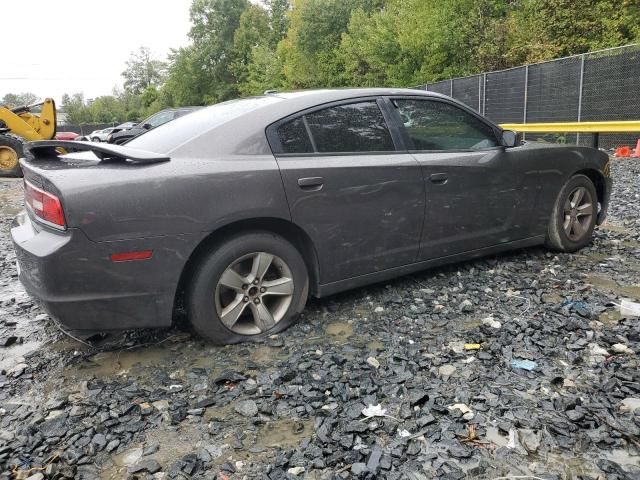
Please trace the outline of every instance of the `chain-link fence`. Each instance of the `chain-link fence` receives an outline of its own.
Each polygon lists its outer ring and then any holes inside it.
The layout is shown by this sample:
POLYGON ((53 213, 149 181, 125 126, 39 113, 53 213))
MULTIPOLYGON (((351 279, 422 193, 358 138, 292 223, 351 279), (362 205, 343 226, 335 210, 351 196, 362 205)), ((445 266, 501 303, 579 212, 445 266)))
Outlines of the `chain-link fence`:
MULTIPOLYGON (((498 123, 565 122, 574 121, 640 120, 640 43, 514 68, 436 82, 416 87, 452 96, 498 123)), ((528 134, 528 139, 542 139, 570 143, 591 144, 591 134, 565 134, 559 132, 551 135, 528 134)), ((600 138, 600 147, 611 148, 622 145, 634 145, 640 134, 603 134, 600 138)))

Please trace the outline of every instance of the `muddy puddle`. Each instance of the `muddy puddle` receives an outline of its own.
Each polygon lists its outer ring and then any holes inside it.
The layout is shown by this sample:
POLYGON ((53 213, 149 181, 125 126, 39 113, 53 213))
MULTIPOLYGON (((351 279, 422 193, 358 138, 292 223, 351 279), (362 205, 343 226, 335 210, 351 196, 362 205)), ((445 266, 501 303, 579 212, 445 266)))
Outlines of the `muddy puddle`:
POLYGON ((193 361, 191 367, 199 367, 209 369, 211 378, 216 376, 226 370, 231 370, 240 372, 263 371, 270 371, 275 367, 277 363, 289 357, 289 350, 285 348, 272 347, 267 345, 244 345, 231 347, 225 350, 219 350, 214 353, 205 354, 200 356, 193 361))
POLYGON ((0 371, 5 370, 9 370, 18 363, 22 363, 24 357, 39 349, 42 345, 42 342, 38 341, 26 341, 22 343, 16 343, 8 347, 0 349, 0 371))
POLYGON ((329 337, 333 341, 337 343, 346 343, 354 333, 353 329, 353 325, 347 322, 343 321, 330 322, 326 327, 325 332, 329 337))
POLYGON ((614 325, 618 323, 622 318, 622 316, 619 310, 608 310, 599 315, 598 320, 606 325, 614 325))
POLYGON ((301 440, 306 437, 311 435, 313 430, 314 420, 297 420, 283 419, 266 423, 259 428, 256 437, 255 446, 263 448, 280 448, 284 449, 297 447, 301 440))
POLYGON ((123 452, 112 456, 106 463, 101 466, 101 480, 120 480, 129 477, 127 471, 128 467, 136 464, 141 460, 154 459, 165 469, 184 456, 194 451, 194 447, 203 443, 207 440, 194 429, 187 430, 179 428, 162 427, 157 429, 146 432, 144 442, 133 445, 123 452), (155 452, 144 456, 145 449, 155 450, 155 452))
POLYGON ((621 245, 627 248, 636 249, 640 249, 640 242, 636 241, 623 241, 622 240, 621 245))
POLYGON ((592 285, 598 289, 610 292, 623 297, 629 297, 636 300, 640 300, 640 285, 621 285, 614 280, 594 275, 590 275, 585 278, 585 282, 592 285))
POLYGON ((601 224, 599 228, 610 231, 618 233, 629 233, 628 229, 622 226, 616 225, 607 221, 602 226, 601 224))
MULTIPOLYGON (((11 301, 14 298, 16 302, 27 299, 28 295, 20 283, 16 282, 16 283, 6 287, 0 287, 0 303, 11 301)), ((2 313, 0 310, 0 316, 2 313)), ((17 276, 17 271, 15 273, 17 276)))
POLYGON ((16 180, 0 179, 1 184, 9 184, 8 188, 4 189, 0 192, 0 214, 10 216, 16 215, 23 208, 22 203, 22 197, 21 192, 22 188, 22 184, 16 180))
MULTIPOLYGON (((527 465, 532 473, 536 473, 552 471, 560 474, 561 478, 568 480, 577 480, 584 477, 595 478, 602 478, 600 469, 596 464, 598 458, 572 457, 565 454, 552 453, 545 455, 537 455, 533 456, 534 460, 527 465)), ((640 457, 636 456, 632 456, 624 450, 619 449, 608 452, 602 457, 609 460, 614 461, 621 466, 637 466, 640 461, 640 457)))
POLYGON ((285 359, 289 356, 287 351, 286 351, 281 348, 277 348, 271 347, 265 345, 261 345, 252 350, 251 354, 249 355, 249 359, 253 362, 258 365, 270 365, 276 361, 285 359))
POLYGON ((276 363, 287 358, 289 354, 288 349, 272 347, 267 345, 249 345, 226 347, 215 347, 202 343, 179 339, 162 345, 142 347, 129 349, 99 352, 76 364, 68 366, 63 372, 64 378, 72 380, 88 379, 92 377, 103 378, 114 376, 144 376, 147 372, 160 369, 170 372, 170 377, 181 378, 194 369, 205 369, 207 377, 214 378, 226 370, 245 372, 275 369, 276 363))
MULTIPOLYGON (((538 478, 533 476, 537 473, 552 471, 561 475, 561 478, 568 480, 576 480, 584 476, 600 478, 601 470, 596 466, 597 458, 574 457, 556 453, 550 453, 543 455, 530 454, 527 459, 527 463, 523 465, 523 472, 532 476, 530 477, 503 477, 507 478, 538 478)), ((636 466, 640 464, 640 456, 632 455, 627 451, 622 449, 615 449, 610 451, 603 452, 602 458, 612 461, 622 466, 636 466)), ((507 447, 510 437, 500 432, 497 427, 489 426, 486 430, 486 434, 479 440, 488 442, 496 448, 507 447)))
POLYGON ((109 352, 101 352, 91 357, 86 361, 78 365, 65 369, 63 375, 68 378, 87 377, 91 376, 100 377, 107 377, 115 375, 126 375, 137 372, 146 367, 157 366, 167 367, 171 365, 175 353, 168 349, 158 348, 146 348, 142 349, 113 351, 109 352))
POLYGON ((578 256, 580 257, 596 263, 606 263, 609 261, 616 260, 616 256, 607 254, 594 252, 591 252, 586 254, 579 254, 578 256))

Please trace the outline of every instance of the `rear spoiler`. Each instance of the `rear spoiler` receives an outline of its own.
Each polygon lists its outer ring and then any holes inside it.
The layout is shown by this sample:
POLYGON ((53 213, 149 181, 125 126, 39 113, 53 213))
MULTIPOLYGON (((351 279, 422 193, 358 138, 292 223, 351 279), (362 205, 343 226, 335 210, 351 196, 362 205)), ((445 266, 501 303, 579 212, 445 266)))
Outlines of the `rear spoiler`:
POLYGON ((61 155, 56 149, 62 148, 67 153, 82 151, 88 151, 93 152, 100 161, 122 161, 137 164, 150 164, 170 161, 170 157, 165 155, 120 145, 104 144, 95 142, 75 141, 47 140, 41 141, 30 142, 25 145, 25 150, 32 156, 34 160, 43 159, 45 156, 50 159, 49 155, 61 155))

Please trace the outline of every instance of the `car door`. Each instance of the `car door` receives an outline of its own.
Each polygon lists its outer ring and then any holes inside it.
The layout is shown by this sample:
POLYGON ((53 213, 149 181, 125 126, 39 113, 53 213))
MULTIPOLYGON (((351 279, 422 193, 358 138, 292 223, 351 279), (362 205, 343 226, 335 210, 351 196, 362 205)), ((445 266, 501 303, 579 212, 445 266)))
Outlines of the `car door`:
POLYGON ((320 265, 320 281, 324 284, 415 262, 419 248, 424 212, 425 191, 420 167, 416 159, 406 152, 396 151, 397 133, 390 129, 379 99, 368 98, 336 103, 305 111, 276 123, 268 129, 268 135, 280 169, 293 221, 312 238, 320 265))
POLYGON ((425 183, 426 200, 425 219, 419 258, 425 260, 442 257, 510 242, 527 237, 529 230, 529 213, 535 199, 535 192, 525 180, 522 170, 517 164, 518 152, 508 151, 500 145, 497 129, 477 115, 445 99, 431 98, 398 97, 389 99, 400 123, 404 141, 421 166, 425 183))

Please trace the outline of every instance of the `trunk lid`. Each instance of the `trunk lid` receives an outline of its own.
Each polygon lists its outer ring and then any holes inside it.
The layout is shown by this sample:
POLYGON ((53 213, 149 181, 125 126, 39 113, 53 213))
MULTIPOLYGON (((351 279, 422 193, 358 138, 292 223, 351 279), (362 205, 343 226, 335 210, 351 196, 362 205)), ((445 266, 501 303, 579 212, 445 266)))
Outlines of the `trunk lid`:
POLYGON ((75 227, 86 224, 88 205, 79 199, 86 199, 89 194, 94 194, 94 200, 115 194, 115 186, 125 190, 128 183, 151 178, 150 170, 160 167, 171 160, 167 155, 123 146, 71 141, 41 141, 28 143, 25 149, 26 156, 20 162, 24 175, 25 181, 59 198, 69 227, 75 227))

